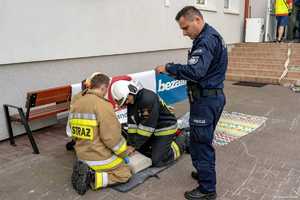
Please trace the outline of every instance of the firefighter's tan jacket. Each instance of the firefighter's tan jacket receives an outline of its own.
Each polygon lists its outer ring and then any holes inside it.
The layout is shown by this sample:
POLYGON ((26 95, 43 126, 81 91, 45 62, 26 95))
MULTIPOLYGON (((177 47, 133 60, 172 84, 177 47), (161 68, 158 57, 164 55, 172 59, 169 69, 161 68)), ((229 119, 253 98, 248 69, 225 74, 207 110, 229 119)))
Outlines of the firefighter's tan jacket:
POLYGON ((71 104, 69 122, 71 128, 72 136, 76 141, 75 149, 78 159, 85 161, 90 166, 95 170, 105 171, 113 169, 123 163, 122 157, 126 154, 127 146, 126 141, 121 134, 121 128, 112 106, 109 102, 104 99, 94 90, 89 89, 83 93, 81 97, 77 99, 71 104))
POLYGON ((76 101, 81 97, 83 96, 83 94, 88 90, 84 90, 78 93, 72 97, 70 105, 72 106, 75 102, 76 101))

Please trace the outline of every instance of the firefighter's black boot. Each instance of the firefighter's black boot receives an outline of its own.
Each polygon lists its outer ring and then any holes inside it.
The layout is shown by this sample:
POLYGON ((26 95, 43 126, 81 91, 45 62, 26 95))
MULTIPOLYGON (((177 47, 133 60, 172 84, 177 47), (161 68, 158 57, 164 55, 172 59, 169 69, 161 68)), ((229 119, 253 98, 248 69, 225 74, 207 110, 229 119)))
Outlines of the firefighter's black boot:
POLYGON ((190 137, 186 134, 182 132, 180 132, 182 133, 178 135, 175 140, 176 144, 178 144, 178 145, 180 148, 180 153, 182 154, 189 151, 189 138, 187 137, 190 137))
POLYGON ((196 171, 192 171, 191 176, 193 179, 198 180, 198 173, 196 171))
POLYGON ((190 153, 189 146, 190 148, 190 135, 189 130, 181 130, 181 134, 176 137, 179 137, 184 138, 184 143, 185 151, 186 153, 190 153))
POLYGON ((218 197, 217 196, 216 192, 209 193, 205 193, 199 192, 201 191, 197 188, 196 188, 191 191, 185 192, 185 194, 184 195, 187 200, 214 200, 218 197))
POLYGON ((66 147, 67 151, 73 151, 74 149, 75 144, 76 144, 75 140, 72 140, 66 144, 66 147))
POLYGON ((89 188, 92 177, 92 172, 87 164, 81 161, 75 161, 73 168, 73 171, 71 179, 73 188, 75 189, 78 194, 83 195, 84 195, 89 188))

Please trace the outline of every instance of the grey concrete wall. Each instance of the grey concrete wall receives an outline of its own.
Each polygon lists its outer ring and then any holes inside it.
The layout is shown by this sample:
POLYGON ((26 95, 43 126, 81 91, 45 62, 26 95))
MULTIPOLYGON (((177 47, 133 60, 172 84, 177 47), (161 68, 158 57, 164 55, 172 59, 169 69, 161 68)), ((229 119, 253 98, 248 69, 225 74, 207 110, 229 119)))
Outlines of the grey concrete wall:
POLYGON ((101 71, 111 76, 137 72, 152 69, 159 64, 164 64, 169 61, 180 62, 185 63, 187 51, 185 48, 180 50, 175 50, 143 53, 96 57, 76 59, 52 61, 5 65, 0 66, 0 88, 1 92, 0 105, 0 140, 4 139, 8 137, 2 105, 6 103, 23 106, 24 107, 26 95, 27 92, 30 91, 80 82, 82 80, 96 71, 101 71))

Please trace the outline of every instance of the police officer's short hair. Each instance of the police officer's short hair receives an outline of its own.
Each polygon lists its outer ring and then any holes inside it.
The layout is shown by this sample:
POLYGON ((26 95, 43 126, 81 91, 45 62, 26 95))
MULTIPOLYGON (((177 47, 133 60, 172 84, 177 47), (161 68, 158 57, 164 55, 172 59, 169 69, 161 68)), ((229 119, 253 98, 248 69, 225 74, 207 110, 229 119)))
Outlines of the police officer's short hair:
POLYGON ((104 85, 108 86, 110 81, 110 79, 107 75, 103 74, 98 74, 94 76, 91 80, 91 86, 92 90, 94 88, 98 88, 102 86, 103 85, 104 85))
POLYGON ((185 17, 191 20, 193 20, 195 16, 199 16, 199 17, 203 18, 203 16, 201 12, 196 7, 192 6, 186 6, 177 13, 176 18, 175 16, 176 21, 180 21, 178 20, 182 17, 185 17))

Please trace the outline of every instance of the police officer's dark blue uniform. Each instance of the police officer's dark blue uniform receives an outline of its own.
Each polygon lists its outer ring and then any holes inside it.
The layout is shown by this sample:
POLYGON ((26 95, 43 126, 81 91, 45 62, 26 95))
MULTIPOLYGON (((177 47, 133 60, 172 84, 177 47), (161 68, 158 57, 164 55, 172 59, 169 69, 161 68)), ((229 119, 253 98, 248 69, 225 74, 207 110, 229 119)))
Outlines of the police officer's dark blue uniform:
POLYGON ((223 91, 225 76, 228 60, 227 49, 221 36, 214 28, 207 24, 205 24, 201 32, 193 42, 193 46, 188 56, 188 61, 187 65, 168 63, 166 66, 166 71, 178 79, 182 79, 187 80, 190 103, 190 150, 193 164, 198 173, 198 179, 199 185, 198 189, 202 193, 216 193, 215 151, 213 145, 214 131, 223 110, 225 103, 225 97, 223 91))

